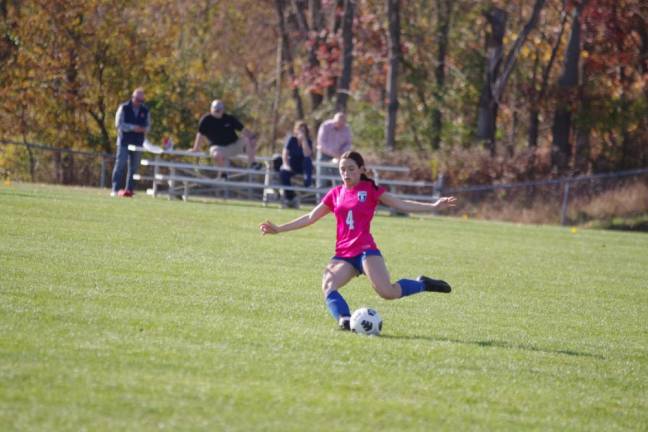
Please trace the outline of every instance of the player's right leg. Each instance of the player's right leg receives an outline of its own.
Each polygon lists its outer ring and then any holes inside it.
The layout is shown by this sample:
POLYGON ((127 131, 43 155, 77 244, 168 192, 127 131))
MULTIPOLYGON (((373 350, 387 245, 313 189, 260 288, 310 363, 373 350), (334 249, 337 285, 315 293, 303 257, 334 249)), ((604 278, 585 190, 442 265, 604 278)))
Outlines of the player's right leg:
POLYGON ((348 262, 336 259, 332 259, 325 268, 322 281, 322 288, 327 308, 342 330, 349 330, 349 320, 351 313, 348 305, 338 290, 348 283, 354 277, 358 275, 358 271, 348 262))

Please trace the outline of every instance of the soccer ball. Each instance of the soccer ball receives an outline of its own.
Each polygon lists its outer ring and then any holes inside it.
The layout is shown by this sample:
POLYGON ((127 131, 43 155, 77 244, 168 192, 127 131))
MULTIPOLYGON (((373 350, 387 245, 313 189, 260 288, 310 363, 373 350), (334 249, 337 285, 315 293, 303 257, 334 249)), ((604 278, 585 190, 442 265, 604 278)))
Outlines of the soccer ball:
POLYGON ((379 314, 375 309, 367 308, 361 308, 354 311, 350 319, 350 327, 353 332, 365 335, 379 335, 382 329, 382 319, 379 314))

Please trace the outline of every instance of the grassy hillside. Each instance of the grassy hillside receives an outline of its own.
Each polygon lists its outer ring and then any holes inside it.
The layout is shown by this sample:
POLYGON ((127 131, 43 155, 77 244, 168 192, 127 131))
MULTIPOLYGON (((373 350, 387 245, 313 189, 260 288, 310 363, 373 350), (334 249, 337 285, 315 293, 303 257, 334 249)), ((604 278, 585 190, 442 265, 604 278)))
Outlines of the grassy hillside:
POLYGON ((111 199, 104 190, 15 184, 0 187, 0 430, 421 430, 510 429, 577 430, 641 430, 648 422, 648 235, 542 226, 527 226, 456 219, 375 217, 373 230, 394 279, 424 273, 446 279, 455 287, 451 295, 423 294, 392 302, 379 299, 364 278, 357 278, 342 291, 352 307, 377 307, 384 320, 383 336, 369 338, 338 331, 324 306, 319 287, 322 269, 333 252, 335 229, 331 216, 308 229, 274 237, 260 237, 256 225, 266 218, 282 223, 301 213, 236 202, 182 203, 138 195, 133 199, 111 199))

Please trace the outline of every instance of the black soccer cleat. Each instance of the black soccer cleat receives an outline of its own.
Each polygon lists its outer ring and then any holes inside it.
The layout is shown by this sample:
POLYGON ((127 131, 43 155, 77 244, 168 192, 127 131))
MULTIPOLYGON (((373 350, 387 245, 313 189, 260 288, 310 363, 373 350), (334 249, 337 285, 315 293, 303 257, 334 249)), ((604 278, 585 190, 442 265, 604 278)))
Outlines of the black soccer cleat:
POLYGON ((416 279, 424 284, 424 290, 428 292, 451 293, 451 286, 446 282, 442 280, 437 280, 429 278, 425 276, 421 275, 416 279))
POLYGON ((350 331, 350 317, 340 317, 339 322, 338 320, 339 329, 345 331, 350 331))

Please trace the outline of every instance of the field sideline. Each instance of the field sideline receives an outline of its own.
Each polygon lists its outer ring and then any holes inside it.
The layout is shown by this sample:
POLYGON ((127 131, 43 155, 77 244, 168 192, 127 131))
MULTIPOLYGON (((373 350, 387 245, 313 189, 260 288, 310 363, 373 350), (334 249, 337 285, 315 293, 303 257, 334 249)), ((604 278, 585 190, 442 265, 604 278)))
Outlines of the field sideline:
POLYGON ((282 223, 302 213, 237 202, 175 202, 138 195, 133 199, 110 199, 106 190, 25 184, 0 185, 0 430, 270 430, 275 431, 458 430, 646 430, 648 423, 648 235, 644 234, 523 225, 445 218, 376 216, 372 229, 394 279, 425 273, 448 280, 456 290, 450 295, 423 294, 392 302, 379 299, 364 278, 358 278, 342 291, 352 307, 374 306, 385 320, 382 336, 369 338, 338 331, 323 304, 319 287, 322 269, 333 252, 335 229, 332 216, 304 230, 275 237, 261 237, 256 226, 266 218, 282 223))

